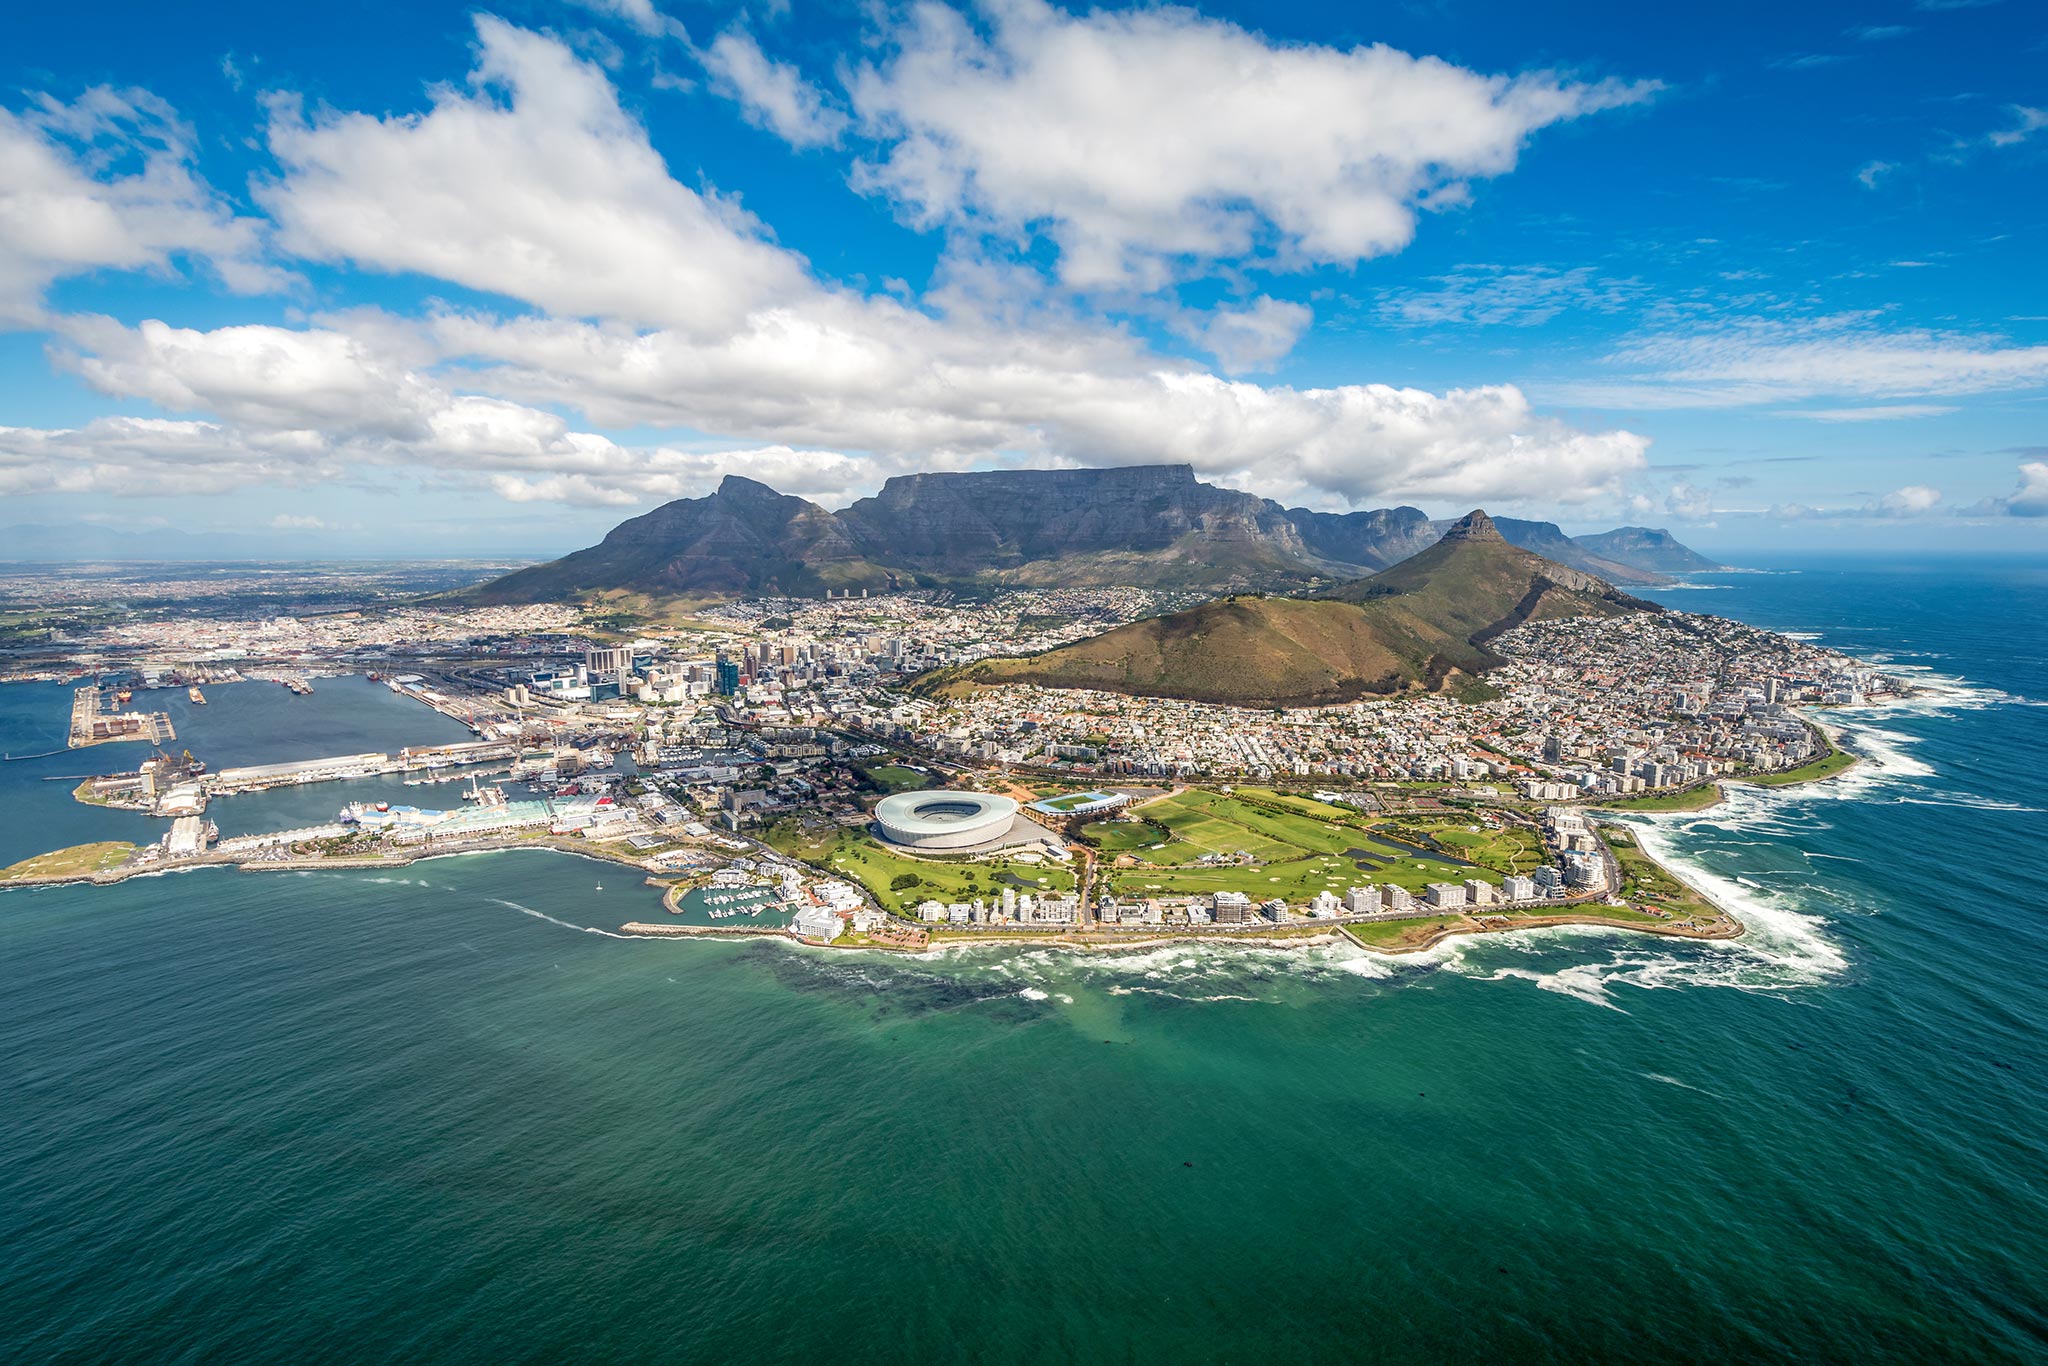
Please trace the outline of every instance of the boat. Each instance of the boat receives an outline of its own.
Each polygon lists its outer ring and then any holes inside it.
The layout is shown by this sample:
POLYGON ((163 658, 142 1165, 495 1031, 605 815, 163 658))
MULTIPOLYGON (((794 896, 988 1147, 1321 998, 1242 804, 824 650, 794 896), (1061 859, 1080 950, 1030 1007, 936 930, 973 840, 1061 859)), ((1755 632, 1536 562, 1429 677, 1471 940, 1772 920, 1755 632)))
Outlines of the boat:
POLYGON ((195 705, 207 705, 207 700, 198 686, 194 685, 188 688, 188 700, 195 705))
POLYGON ((379 801, 375 803, 375 810, 380 813, 388 813, 390 810, 390 804, 386 801, 379 801))
POLYGON ((115 694, 115 698, 118 703, 125 704, 129 703, 132 699, 132 692, 127 689, 121 689, 115 694))

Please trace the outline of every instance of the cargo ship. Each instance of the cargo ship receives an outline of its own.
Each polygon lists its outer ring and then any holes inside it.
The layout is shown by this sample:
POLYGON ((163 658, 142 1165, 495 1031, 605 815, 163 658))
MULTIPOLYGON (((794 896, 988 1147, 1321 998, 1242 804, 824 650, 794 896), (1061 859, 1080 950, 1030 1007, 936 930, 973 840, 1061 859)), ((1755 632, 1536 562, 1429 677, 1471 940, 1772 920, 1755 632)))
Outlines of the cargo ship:
POLYGON ((194 685, 188 688, 188 700, 195 705, 207 705, 207 700, 198 686, 194 685))

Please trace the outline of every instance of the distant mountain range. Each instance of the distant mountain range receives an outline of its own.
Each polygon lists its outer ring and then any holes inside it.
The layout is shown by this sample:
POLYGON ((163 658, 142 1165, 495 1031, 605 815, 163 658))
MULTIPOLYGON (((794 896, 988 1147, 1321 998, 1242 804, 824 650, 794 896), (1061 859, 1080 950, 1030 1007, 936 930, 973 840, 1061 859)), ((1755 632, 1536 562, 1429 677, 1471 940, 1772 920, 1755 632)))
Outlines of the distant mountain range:
POLYGON ((982 684, 1025 683, 1240 705, 1301 707, 1445 686, 1457 676, 1474 677, 1504 662, 1489 642, 1523 622, 1564 617, 1604 617, 1661 610, 1585 572, 1512 545, 1484 511, 1475 511, 1449 526, 1432 546, 1376 574, 1312 597, 1237 596, 1222 598, 1188 610, 1132 623, 1070 645, 1029 657, 987 660, 920 678, 920 690, 947 696, 982 684))
MULTIPOLYGON (((627 595, 667 599, 759 595, 819 596, 829 590, 972 584, 1145 586, 1221 592, 1233 589, 1295 589, 1361 577, 1404 561, 1436 544, 1445 527, 1412 506, 1337 514, 1296 508, 1200 481, 1187 464, 1090 469, 926 473, 890 478, 879 493, 836 513, 741 476, 728 476, 710 496, 674 501, 619 525, 598 545, 478 586, 465 596, 489 603, 568 601, 627 595)), ((1508 542, 1603 579, 1642 584, 1661 582, 1669 573, 1716 567, 1662 531, 1633 527, 1575 540, 1550 523, 1502 519, 1494 524, 1508 542)))

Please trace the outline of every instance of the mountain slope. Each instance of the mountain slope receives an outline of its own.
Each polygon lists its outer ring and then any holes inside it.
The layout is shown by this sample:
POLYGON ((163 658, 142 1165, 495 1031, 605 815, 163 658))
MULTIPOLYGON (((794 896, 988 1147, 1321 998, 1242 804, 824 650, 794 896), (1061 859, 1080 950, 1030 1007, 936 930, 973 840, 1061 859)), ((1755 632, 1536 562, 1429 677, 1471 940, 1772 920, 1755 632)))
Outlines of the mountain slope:
POLYGON ((1029 658, 992 660, 932 676, 926 688, 1017 682, 1256 706, 1310 705, 1439 686, 1453 673, 1477 674, 1502 662, 1486 643, 1522 621, 1660 610, 1586 573, 1511 546, 1483 511, 1462 518, 1433 547, 1376 575, 1315 598, 1232 598, 1118 628, 1099 636, 1029 658))
POLYGON ((832 512, 800 498, 784 495, 756 481, 729 474, 711 496, 675 501, 619 525, 598 545, 481 585, 465 596, 485 604, 560 601, 610 592, 629 592, 680 598, 749 594, 819 595, 827 588, 890 586, 897 576, 867 561, 832 512))
POLYGON ((1671 574, 1713 570, 1722 567, 1676 540, 1667 530, 1638 527, 1623 527, 1608 532, 1578 537, 1577 543, 1592 553, 1602 558, 1654 573, 1671 574))
MULTIPOLYGON (((1504 517, 1493 520, 1502 537, 1513 545, 1551 560, 1612 581, 1636 583, 1655 583, 1665 578, 1660 572, 1642 569, 1597 555, 1578 540, 1568 536, 1554 523, 1504 517)), ((1448 519, 1433 523, 1438 532, 1445 532, 1455 523, 1448 519)))

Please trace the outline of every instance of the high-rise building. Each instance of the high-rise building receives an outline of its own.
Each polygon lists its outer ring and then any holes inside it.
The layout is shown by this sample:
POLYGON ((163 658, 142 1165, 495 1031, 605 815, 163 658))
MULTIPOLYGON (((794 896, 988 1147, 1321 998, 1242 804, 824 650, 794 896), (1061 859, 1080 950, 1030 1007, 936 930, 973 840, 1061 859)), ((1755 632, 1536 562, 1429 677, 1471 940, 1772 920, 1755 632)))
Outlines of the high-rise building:
POLYGON ((618 647, 586 650, 584 654, 584 667, 592 680, 615 679, 620 675, 631 671, 633 664, 631 647, 618 647))
POLYGON ((738 662, 720 653, 715 660, 715 691, 722 696, 734 696, 739 690, 740 668, 738 662))

